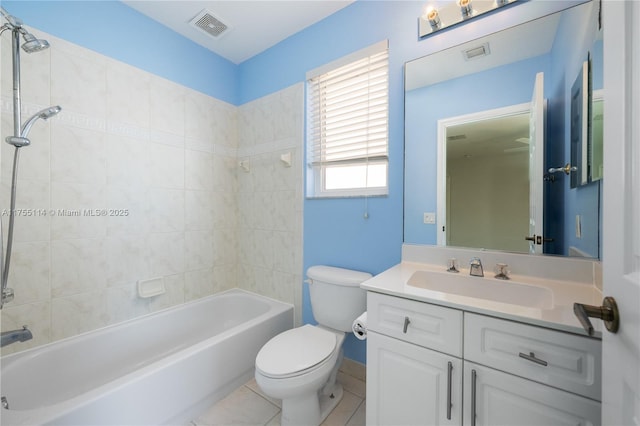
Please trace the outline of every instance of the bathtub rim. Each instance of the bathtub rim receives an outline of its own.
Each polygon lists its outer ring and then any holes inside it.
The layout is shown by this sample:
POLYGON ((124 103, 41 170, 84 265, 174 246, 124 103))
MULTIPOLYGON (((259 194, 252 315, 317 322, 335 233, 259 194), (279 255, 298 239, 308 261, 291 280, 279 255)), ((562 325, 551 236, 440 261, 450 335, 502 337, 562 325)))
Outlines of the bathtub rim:
MULTIPOLYGON (((196 299, 167 307, 122 321, 104 326, 43 344, 38 346, 26 349, 5 355, 0 356, 0 369, 15 362, 15 358, 21 358, 32 352, 36 352, 47 348, 54 345, 68 344, 72 340, 85 338, 89 335, 95 333, 104 333, 114 328, 123 327, 127 324, 166 314, 171 311, 186 309, 190 306, 206 303, 210 299, 226 295, 235 294, 242 294, 262 299, 266 299, 271 307, 267 312, 271 312, 274 307, 280 305, 285 305, 280 307, 281 311, 286 311, 289 307, 296 308, 292 303, 285 302, 240 288, 232 288, 196 299)), ((254 317, 249 322, 255 319, 254 317)))

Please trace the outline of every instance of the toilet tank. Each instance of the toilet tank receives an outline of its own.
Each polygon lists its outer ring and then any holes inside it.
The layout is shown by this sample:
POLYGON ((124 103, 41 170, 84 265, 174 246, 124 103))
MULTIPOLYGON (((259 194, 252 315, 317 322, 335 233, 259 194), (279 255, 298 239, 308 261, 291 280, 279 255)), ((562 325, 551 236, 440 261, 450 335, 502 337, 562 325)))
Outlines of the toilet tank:
POLYGON ((366 292, 358 285, 373 276, 369 273, 334 267, 328 266, 312 266, 307 271, 307 276, 309 280, 310 299, 314 318, 321 325, 337 330, 347 332, 351 331, 353 321, 366 310, 366 292))

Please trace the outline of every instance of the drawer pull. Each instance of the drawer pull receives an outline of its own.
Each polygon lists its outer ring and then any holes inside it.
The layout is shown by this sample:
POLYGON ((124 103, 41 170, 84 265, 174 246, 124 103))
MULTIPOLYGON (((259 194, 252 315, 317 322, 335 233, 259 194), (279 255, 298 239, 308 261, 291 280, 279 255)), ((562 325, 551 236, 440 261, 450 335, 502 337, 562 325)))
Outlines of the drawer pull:
POLYGON ((535 356, 534 352, 530 352, 529 355, 528 355, 524 353, 520 352, 518 356, 527 360, 538 364, 543 366, 547 366, 548 364, 547 362, 535 356))
POLYGON ((451 420, 452 402, 452 374, 453 366, 451 361, 449 361, 448 364, 448 374, 447 397, 447 420, 451 420))
POLYGON ((407 330, 410 323, 409 317, 405 317, 404 321, 403 332, 405 335, 407 332, 407 330))

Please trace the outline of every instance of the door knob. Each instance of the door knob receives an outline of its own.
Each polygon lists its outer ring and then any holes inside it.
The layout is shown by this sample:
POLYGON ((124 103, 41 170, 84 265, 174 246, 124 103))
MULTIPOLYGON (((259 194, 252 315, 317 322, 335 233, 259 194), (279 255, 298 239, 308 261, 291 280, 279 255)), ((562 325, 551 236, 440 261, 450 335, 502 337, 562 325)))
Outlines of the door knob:
POLYGON ((571 166, 569 162, 563 167, 548 168, 548 173, 552 174, 554 173, 563 172, 567 175, 568 175, 573 171, 577 171, 577 167, 575 166, 571 166))
POLYGON ((584 328, 591 337, 595 333, 589 317, 602 319, 607 330, 613 333, 617 333, 619 326, 619 312, 614 297, 604 297, 602 306, 595 306, 578 303, 574 303, 574 313, 584 328))

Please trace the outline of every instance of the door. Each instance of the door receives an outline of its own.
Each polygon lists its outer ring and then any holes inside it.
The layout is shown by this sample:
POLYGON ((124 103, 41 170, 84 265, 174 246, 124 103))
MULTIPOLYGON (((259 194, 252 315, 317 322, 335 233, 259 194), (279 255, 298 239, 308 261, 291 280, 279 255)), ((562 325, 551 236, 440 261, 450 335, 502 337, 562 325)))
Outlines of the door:
POLYGON ((460 425, 462 421, 462 363, 460 359, 373 332, 369 332, 367 338, 367 424, 376 425, 460 425))
POLYGON ((640 425, 640 219, 640 129, 640 24, 640 1, 603 1, 604 55, 604 136, 605 140, 603 190, 603 266, 604 270, 603 295, 614 297, 618 305, 620 316, 620 326, 616 335, 603 330, 603 413, 602 424, 607 425, 640 425))
POLYGON ((599 402, 513 375, 465 361, 464 366, 464 426, 593 426, 600 423, 601 406, 599 402))
POLYGON ((541 71, 536 76, 531 103, 529 126, 529 207, 529 229, 530 247, 529 251, 531 254, 542 253, 543 217, 543 190, 544 154, 545 113, 544 104, 544 75, 541 71))

